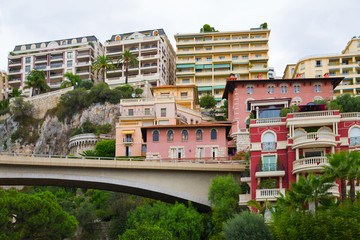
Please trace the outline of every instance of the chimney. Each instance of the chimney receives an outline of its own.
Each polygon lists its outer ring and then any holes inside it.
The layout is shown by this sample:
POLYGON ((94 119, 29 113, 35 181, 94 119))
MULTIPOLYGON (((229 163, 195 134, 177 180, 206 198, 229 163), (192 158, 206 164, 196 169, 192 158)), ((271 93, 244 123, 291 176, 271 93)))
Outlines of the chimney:
POLYGON ((325 73, 324 76, 324 78, 329 78, 329 73, 325 73))
POLYGON ((257 77, 258 80, 261 80, 262 78, 262 74, 258 74, 257 77))
POLYGON ((297 73, 296 76, 297 79, 301 78, 301 73, 297 73))

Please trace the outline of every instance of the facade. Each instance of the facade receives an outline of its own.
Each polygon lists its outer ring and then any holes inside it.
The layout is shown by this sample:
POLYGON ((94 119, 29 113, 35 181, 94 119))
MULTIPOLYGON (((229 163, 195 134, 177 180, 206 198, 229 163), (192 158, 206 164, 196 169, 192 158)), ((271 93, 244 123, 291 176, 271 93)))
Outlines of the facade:
MULTIPOLYGON (((247 200, 254 199, 257 201, 274 201, 290 187, 290 183, 296 181, 301 176, 307 176, 308 173, 321 174, 322 166, 328 163, 326 155, 342 150, 356 151, 360 151, 360 117, 359 113, 341 113, 337 110, 330 111, 324 109, 322 105, 302 105, 298 113, 290 113, 285 117, 276 117, 269 119, 252 119, 250 123, 251 156, 250 167, 250 177, 240 179, 252 186, 249 194, 240 195, 240 205, 246 205, 247 200)), ((330 189, 334 197, 339 197, 339 183, 330 189)))
POLYGON ((180 106, 187 107, 185 108, 200 110, 197 92, 197 88, 193 85, 180 85, 176 86, 172 85, 162 85, 164 86, 154 87, 151 89, 152 93, 155 98, 157 97, 166 96, 174 96, 175 98, 176 103, 180 106))
POLYGON ((80 134, 70 137, 69 142, 68 149, 70 154, 72 154, 76 156, 81 156, 82 153, 87 150, 91 150, 95 149, 95 146, 97 142, 104 140, 109 140, 114 139, 113 136, 106 134, 102 134, 98 135, 98 136, 92 133, 88 133, 84 134, 80 134))
POLYGON ((223 98, 228 99, 228 118, 232 123, 231 135, 236 143, 237 151, 248 149, 250 141, 249 140, 249 132, 247 127, 249 123, 250 112, 257 109, 260 111, 257 111, 261 118, 270 118, 271 116, 262 113, 261 111, 273 105, 269 103, 261 103, 262 100, 266 102, 273 98, 278 100, 276 107, 279 109, 293 105, 304 105, 322 99, 332 99, 333 94, 333 90, 343 78, 312 78, 290 79, 277 79, 243 80, 237 80, 237 78, 232 76, 233 77, 228 78, 223 98), (250 104, 251 101, 257 101, 260 100, 259 103, 250 104))
POLYGON ((238 79, 243 80, 262 78, 268 78, 268 43, 270 30, 264 29, 256 29, 247 31, 219 32, 181 34, 175 35, 177 50, 177 68, 176 77, 177 85, 183 85, 196 84, 199 97, 208 94, 215 96, 216 100, 221 101, 226 84, 226 80, 230 73, 234 73, 238 79))
POLYGON ((4 99, 7 99, 9 95, 10 92, 8 88, 8 77, 7 73, 3 72, 0 71, 0 101, 4 99))
MULTIPOLYGON (((353 37, 347 44, 344 50, 339 54, 331 54, 307 57, 303 58, 296 64, 293 72, 291 78, 315 78, 322 77, 325 73, 329 73, 330 77, 339 77, 341 76, 345 78, 334 91, 334 94, 337 95, 348 93, 358 95, 360 94, 360 37, 353 37)), ((286 78, 288 78, 290 74, 286 73, 287 74, 286 78)))
POLYGON ((228 123, 204 123, 202 124, 184 125, 150 126, 142 127, 144 141, 146 141, 147 146, 146 159, 185 159, 189 160, 193 159, 202 160, 227 160, 227 137, 231 125, 228 123))
POLYGON ((132 54, 138 58, 138 66, 131 66, 129 69, 128 83, 136 86, 142 88, 146 87, 148 84, 152 87, 170 84, 174 84, 175 76, 175 53, 163 29, 155 29, 149 30, 112 35, 111 39, 104 44, 106 55, 110 57, 114 63, 115 69, 107 71, 106 80, 110 87, 114 87, 119 86, 125 83, 125 68, 122 64, 117 65, 120 55, 126 50, 130 50, 132 54))
POLYGON ((120 105, 120 112, 119 123, 116 124, 116 156, 145 156, 146 148, 146 143, 143 141, 141 133, 141 127, 147 126, 160 125, 194 124, 198 124, 203 121, 202 116, 199 112, 190 109, 177 104, 175 96, 171 95, 158 95, 153 98, 148 99, 144 98, 126 99, 121 100, 120 105))
POLYGON ((102 45, 95 36, 86 36, 84 37, 73 38, 28 44, 20 45, 15 46, 14 50, 8 56, 8 79, 10 88, 17 88, 22 91, 31 93, 31 91, 24 89, 27 73, 34 69, 45 71, 46 81, 52 90, 60 88, 60 84, 65 80, 63 75, 67 72, 71 72, 74 74, 80 75, 81 79, 93 79, 98 82, 97 76, 91 72, 92 68, 92 63, 97 56, 103 54, 103 50, 102 45))

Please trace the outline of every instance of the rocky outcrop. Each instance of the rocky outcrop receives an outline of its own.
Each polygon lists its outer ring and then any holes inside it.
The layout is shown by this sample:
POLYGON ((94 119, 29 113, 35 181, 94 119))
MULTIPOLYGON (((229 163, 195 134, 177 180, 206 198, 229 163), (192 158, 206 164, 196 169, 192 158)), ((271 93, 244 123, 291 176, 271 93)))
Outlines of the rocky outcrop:
POLYGON ((40 136, 34 144, 20 144, 20 140, 17 140, 13 143, 11 143, 11 136, 17 129, 19 125, 18 123, 14 121, 12 117, 8 118, 5 122, 0 124, 0 152, 5 151, 18 153, 35 154, 45 154, 62 155, 69 154, 69 150, 68 146, 69 142, 69 135, 72 129, 78 127, 88 119, 94 124, 99 124, 103 125, 109 123, 113 126, 113 130, 112 134, 114 135, 115 131, 115 125, 118 120, 118 116, 120 115, 118 105, 106 103, 107 104, 94 104, 81 112, 74 115, 69 119, 67 119, 63 122, 59 121, 57 117, 48 113, 39 123, 37 134, 40 136))

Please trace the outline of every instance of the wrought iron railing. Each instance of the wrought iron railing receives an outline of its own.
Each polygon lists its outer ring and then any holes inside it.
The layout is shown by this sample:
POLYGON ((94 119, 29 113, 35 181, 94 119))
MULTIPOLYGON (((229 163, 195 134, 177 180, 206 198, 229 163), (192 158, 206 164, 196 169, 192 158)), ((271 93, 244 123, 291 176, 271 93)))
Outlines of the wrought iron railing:
POLYGON ((275 163, 270 163, 266 164, 257 164, 256 169, 255 167, 255 172, 260 172, 277 171, 281 171, 285 170, 285 168, 283 164, 275 163))
POLYGON ((275 142, 263 142, 262 145, 263 150, 274 150, 276 149, 275 144, 275 142))

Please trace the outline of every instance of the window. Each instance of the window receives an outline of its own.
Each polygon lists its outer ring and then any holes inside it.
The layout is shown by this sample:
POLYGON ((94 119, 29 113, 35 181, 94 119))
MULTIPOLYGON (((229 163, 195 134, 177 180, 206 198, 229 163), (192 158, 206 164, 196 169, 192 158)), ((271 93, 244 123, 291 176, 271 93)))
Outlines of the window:
POLYGON ((255 58, 260 58, 262 55, 263 54, 255 54, 255 58))
POLYGON ((349 71, 347 70, 343 70, 343 75, 349 75, 349 71))
POLYGON ((268 86, 268 93, 270 94, 274 94, 274 86, 270 85, 272 86, 268 86))
POLYGON ((205 47, 206 51, 211 51, 213 49, 210 47, 206 47, 206 49, 205 47))
POLYGON ((248 56, 246 55, 241 56, 242 59, 248 59, 248 56))
POLYGON ((219 56, 218 59, 223 60, 225 59, 225 56, 219 56))
POLYGON ((72 60, 68 60, 70 61, 67 61, 67 67, 71 67, 72 65, 72 60))
POLYGON ((211 140, 217 140, 217 130, 216 129, 212 129, 211 132, 211 140))
POLYGON ((216 158, 218 154, 217 155, 218 152, 216 147, 213 147, 212 149, 212 153, 211 153, 213 158, 216 158))
POLYGON ((196 60, 195 58, 196 62, 202 61, 202 58, 196 58, 196 60))
POLYGON ((150 108, 145 108, 145 115, 150 115, 150 108))
POLYGON ((294 87, 294 93, 300 93, 300 84, 295 84, 294 87))
POLYGON ((182 130, 182 141, 188 141, 188 131, 186 130, 182 130))
POLYGON ((316 93, 319 92, 321 92, 321 85, 319 84, 315 84, 314 87, 316 93))
POLYGON ((336 72, 330 71, 329 74, 329 76, 336 76, 336 72))
POLYGON ((168 142, 172 142, 174 137, 174 135, 173 130, 169 130, 167 133, 167 140, 168 142))
POLYGON ((281 86, 281 92, 282 94, 286 94, 287 92, 287 87, 288 86, 285 85, 281 86))
POLYGON ((342 63, 342 65, 348 65, 349 63, 349 61, 348 60, 344 60, 343 58, 342 63))
POLYGON ((160 131, 156 130, 154 131, 153 132, 153 142, 158 142, 159 140, 159 132, 160 131))
POLYGON ((30 63, 31 61, 31 57, 26 57, 26 63, 30 63))
POLYGON ((68 52, 67 54, 67 58, 73 58, 73 52, 68 52))
POLYGON ((351 128, 349 135, 350 139, 350 145, 360 145, 360 128, 358 127, 355 127, 351 128))
POLYGON ((262 144, 263 150, 275 150, 275 134, 271 132, 268 132, 263 135, 262 144))
POLYGON ((321 67, 322 66, 321 61, 322 60, 316 60, 315 65, 315 67, 321 67))
POLYGON ((215 95, 219 95, 220 93, 220 91, 218 90, 216 90, 214 91, 215 95))
POLYGON ((198 141, 202 141, 202 130, 200 129, 199 128, 196 132, 196 140, 198 141))
POLYGON ((273 156, 262 156, 263 165, 262 167, 263 171, 276 171, 276 159, 275 155, 271 155, 273 156))
POLYGON ((166 108, 161 108, 161 117, 166 117, 166 108))
POLYGON ((190 83, 190 79, 182 79, 182 83, 190 83))
POLYGON ((239 56, 232 56, 232 60, 239 60, 239 56))
POLYGON ((128 116, 133 116, 133 109, 128 109, 128 116))
POLYGON ((253 86, 248 86, 247 89, 247 94, 253 94, 254 93, 253 88, 253 86))
POLYGON ((198 156, 200 159, 206 156, 203 155, 205 155, 204 152, 204 148, 200 147, 197 148, 198 156))
POLYGON ((357 42, 357 47, 360 47, 360 41, 357 42))
POLYGON ((212 61, 212 57, 208 57, 207 56, 206 61, 212 61))
POLYGON ((211 78, 207 78, 206 81, 206 83, 211 83, 211 78))
POLYGON ((26 66, 25 69, 26 72, 28 72, 32 69, 31 68, 30 66, 26 66))

